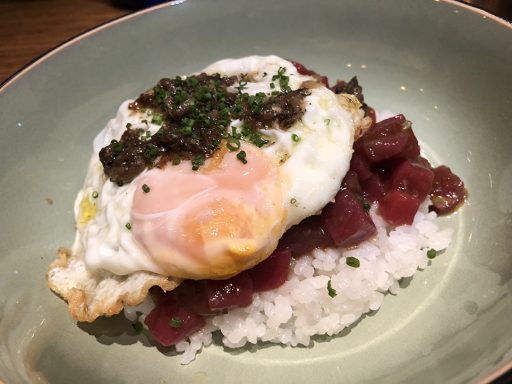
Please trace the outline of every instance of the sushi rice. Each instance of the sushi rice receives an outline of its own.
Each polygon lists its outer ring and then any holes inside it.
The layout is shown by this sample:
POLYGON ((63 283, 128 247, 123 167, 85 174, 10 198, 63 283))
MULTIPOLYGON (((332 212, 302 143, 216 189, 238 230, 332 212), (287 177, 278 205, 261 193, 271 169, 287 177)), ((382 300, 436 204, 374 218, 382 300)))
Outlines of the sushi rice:
MULTIPOLYGON (((428 212, 430 200, 426 199, 417 212, 412 225, 405 225, 391 229, 378 214, 375 204, 369 211, 378 231, 376 236, 354 248, 346 249, 335 248, 317 249, 292 261, 287 282, 272 291, 254 293, 252 304, 244 308, 236 308, 206 319, 206 326, 175 346, 182 364, 189 364, 202 348, 212 344, 212 333, 221 332, 222 344, 229 348, 239 348, 260 342, 268 342, 292 346, 310 346, 314 335, 335 335, 358 320, 363 314, 378 310, 382 304, 386 293, 398 294, 400 279, 413 276, 417 271, 427 267, 429 260, 427 250, 443 251, 450 244, 453 232, 451 228, 440 230, 435 222, 436 212, 428 212), (360 266, 356 268, 347 264, 347 257, 358 258, 360 266)), ((145 302, 136 307, 126 307, 124 313, 127 320, 144 322, 144 318, 155 306, 149 295, 145 302)))

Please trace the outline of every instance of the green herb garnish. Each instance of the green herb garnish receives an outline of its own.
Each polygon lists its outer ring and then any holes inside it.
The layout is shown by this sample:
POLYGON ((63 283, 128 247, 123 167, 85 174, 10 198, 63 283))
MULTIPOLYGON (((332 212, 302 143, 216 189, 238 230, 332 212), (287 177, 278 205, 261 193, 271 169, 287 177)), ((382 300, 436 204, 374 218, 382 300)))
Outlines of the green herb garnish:
POLYGON ((144 156, 148 158, 152 159, 156 158, 159 154, 160 152, 158 147, 152 144, 148 144, 144 152, 144 156))
POLYGON ((243 92, 241 91, 247 88, 247 82, 245 82, 241 81, 238 86, 235 87, 235 88, 238 92, 240 94, 243 92))
POLYGON ((152 118, 151 123, 154 124, 158 125, 162 125, 163 121, 163 116, 160 114, 155 114, 152 118))
POLYGON ((170 326, 174 328, 180 328, 182 326, 183 320, 182 320, 178 318, 171 318, 169 322, 170 326))
POLYGON ((334 298, 337 294, 336 290, 333 287, 332 289, 331 280, 329 280, 327 284, 327 288, 328 294, 331 298, 334 298))
POLYGON ((92 193, 92 197, 95 199, 99 197, 99 193, 96 191, 95 191, 92 193))
POLYGON ((132 227, 131 223, 126 223, 125 227, 129 230, 133 229, 132 228, 132 227))
POLYGON ((346 264, 351 267, 356 268, 358 268, 360 265, 360 260, 354 257, 350 257, 350 256, 346 258, 346 264))
POLYGON ((282 91, 287 92, 291 91, 291 89, 289 86, 289 76, 285 76, 286 68, 284 67, 280 67, 277 74, 272 77, 272 81, 276 81, 277 80, 282 91))
POLYGON ((293 142, 297 143, 300 142, 301 138, 296 134, 294 132, 291 136, 293 142))
POLYGON ((259 113, 262 111, 264 98, 267 96, 262 92, 259 92, 254 95, 252 95, 248 96, 248 102, 252 112, 255 113, 259 113))
POLYGON ((369 211, 371 208, 371 204, 367 201, 365 200, 363 203, 363 208, 365 211, 369 211))
POLYGON ((231 151, 235 151, 239 149, 240 149, 241 144, 239 139, 232 137, 227 139, 227 145, 226 143, 227 148, 231 151))
POLYGON ((193 126, 195 122, 195 120, 190 118, 183 118, 181 124, 181 133, 185 135, 186 136, 191 136, 193 132, 193 126))
POLYGON ((245 151, 241 151, 237 154, 237 158, 244 164, 248 163, 247 162, 246 156, 246 152, 245 151))
POLYGON ((119 154, 123 149, 123 144, 119 142, 116 140, 112 140, 110 144, 111 144, 111 147, 114 154, 119 154))
POLYGON ((201 154, 197 156, 192 160, 192 170, 196 171, 197 169, 198 171, 199 167, 203 165, 205 161, 205 156, 202 154, 201 154))
POLYGON ((427 252, 427 256, 429 259, 433 259, 437 256, 438 252, 434 249, 429 249, 427 252))
MULTIPOLYGON (((144 168, 149 169, 168 161, 178 164, 177 155, 182 160, 192 160, 192 169, 196 170, 227 141, 228 150, 239 152, 236 157, 245 164, 249 160, 244 152, 240 152, 242 139, 259 147, 269 144, 270 139, 259 132, 281 125, 286 129, 300 119, 302 113, 296 112, 296 107, 302 107, 302 98, 308 94, 307 90, 297 92, 300 98, 288 92, 292 90, 289 84, 291 76, 284 65, 272 74, 262 74, 271 78, 272 96, 267 92, 247 93, 248 79, 244 75, 227 77, 217 74, 208 75, 204 73, 187 77, 163 78, 152 88, 144 92, 134 102, 130 103, 129 108, 146 114, 145 120, 140 121, 148 126, 126 124, 127 130, 120 139, 112 141, 107 151, 103 151, 100 156, 105 172, 112 182, 122 185, 130 182, 144 168), (241 121, 243 125, 230 135, 230 124, 236 121, 241 121), (149 131, 150 124, 156 124, 159 129, 149 131)), ((297 143, 302 139, 298 135, 293 135, 292 140, 297 143)))
POLYGON ((144 193, 146 193, 150 192, 150 188, 147 184, 143 184, 142 189, 144 193))

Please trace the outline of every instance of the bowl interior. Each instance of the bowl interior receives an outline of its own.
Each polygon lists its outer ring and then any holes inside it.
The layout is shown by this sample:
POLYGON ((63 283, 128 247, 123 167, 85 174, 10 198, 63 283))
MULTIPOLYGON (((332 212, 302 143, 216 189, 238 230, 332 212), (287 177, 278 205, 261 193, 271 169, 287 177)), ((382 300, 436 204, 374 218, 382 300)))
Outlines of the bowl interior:
POLYGON ((285 382, 400 382, 451 383, 476 380, 512 360, 512 236, 512 130, 512 76, 512 30, 486 14, 450 2, 393 0, 378 2, 351 0, 221 1, 191 0, 175 6, 166 6, 125 19, 90 33, 46 57, 1 90, 0 97, 1 124, 0 177, 1 214, 0 297, 0 378, 7 382, 143 382, 176 382, 213 383, 258 382, 279 377, 285 382), (365 100, 377 109, 404 113, 411 122, 424 150, 434 163, 446 163, 466 182, 470 197, 464 208, 441 223, 455 228, 454 242, 447 252, 414 278, 397 296, 388 295, 379 311, 336 338, 318 338, 310 348, 285 348, 269 345, 231 351, 214 345, 204 350, 190 366, 182 367, 173 353, 158 351, 143 337, 136 337, 115 318, 77 327, 68 314, 65 304, 46 288, 45 273, 60 245, 70 245, 74 237, 72 205, 83 180, 94 136, 115 113, 120 102, 136 95, 162 77, 193 72, 220 58, 239 57, 254 54, 274 54, 300 62, 333 80, 357 76, 364 88, 365 100))

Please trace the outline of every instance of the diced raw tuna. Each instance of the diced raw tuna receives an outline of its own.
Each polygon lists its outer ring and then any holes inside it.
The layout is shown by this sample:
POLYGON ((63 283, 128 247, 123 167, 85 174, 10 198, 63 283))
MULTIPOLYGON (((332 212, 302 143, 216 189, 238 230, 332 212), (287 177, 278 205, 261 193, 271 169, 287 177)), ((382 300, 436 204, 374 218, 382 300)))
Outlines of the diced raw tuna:
POLYGON ((350 163, 350 170, 356 173, 360 182, 364 181, 371 177, 373 173, 368 162, 364 156, 357 151, 353 153, 350 163))
POLYGON ((409 145, 410 136, 405 130, 397 133, 390 135, 369 140, 364 140, 362 152, 369 161, 373 163, 377 163, 388 159, 400 157, 405 157, 403 155, 409 145))
POLYGON ((202 316, 188 311, 184 308, 180 306, 174 298, 168 298, 158 304, 146 317, 144 321, 153 337, 163 346, 170 346, 184 339, 200 329, 205 325, 205 321, 202 316))
POLYGON ((341 189, 346 189, 357 195, 361 195, 362 193, 361 184, 360 186, 359 179, 357 173, 351 170, 349 170, 343 179, 341 185, 341 189))
POLYGON ((245 272, 243 272, 227 280, 208 280, 206 284, 206 288, 209 306, 211 310, 218 310, 239 307, 246 307, 252 303, 253 285, 251 277, 245 272))
POLYGON ((348 190, 341 190, 335 197, 335 202, 327 205, 322 212, 322 223, 326 231, 331 237, 336 245, 346 247, 355 245, 373 236, 376 232, 376 227, 360 201, 348 190))
POLYGON ((418 197, 420 201, 424 200, 430 192, 432 188, 434 177, 434 172, 420 164, 414 164, 408 160, 404 160, 396 167, 392 174, 388 184, 390 190, 400 190, 406 192, 411 195, 418 197))
POLYGON ((322 220, 321 216, 312 216, 287 230, 280 240, 279 244, 279 248, 283 248, 286 247, 290 249, 293 256, 299 256, 308 253, 316 248, 326 248, 334 245, 332 238, 328 235, 322 225, 322 220))
POLYGON ((385 137, 393 134, 402 131, 404 123, 406 122, 406 117, 402 114, 397 115, 381 121, 377 123, 367 132, 363 138, 367 140, 372 140, 378 138, 385 137))
POLYGON ((403 131, 408 137, 409 138, 406 146, 404 150, 401 155, 401 157, 408 159, 416 159, 420 154, 420 149, 418 141, 412 129, 408 128, 403 131))
POLYGON ((288 248, 278 248, 265 260, 246 272, 252 277, 253 287, 253 291, 257 292, 260 291, 266 291, 280 287, 287 280, 291 259, 291 250, 288 248))
POLYGON ((415 215, 420 205, 420 200, 416 197, 402 191, 392 191, 386 195, 379 205, 379 211, 383 218, 390 224, 396 226, 407 224, 408 225, 412 224, 415 215))
POLYGON ((201 280, 197 281, 191 280, 185 280, 175 289, 167 294, 174 296, 179 304, 191 312, 203 315, 215 314, 216 312, 211 310, 209 306, 208 297, 206 289, 206 284, 207 280, 201 280))
POLYGON ((465 199, 467 193, 465 189, 464 184, 459 177, 451 172, 450 168, 444 166, 440 166, 433 169, 434 173, 433 187, 431 192, 432 208, 435 211, 440 214, 446 214, 454 211, 465 199))
POLYGON ((365 199, 369 201, 374 202, 380 201, 384 198, 385 194, 385 190, 384 185, 380 178, 378 174, 372 174, 372 176, 366 180, 361 183, 362 193, 365 199))
POLYGON ((400 114, 377 123, 360 139, 354 145, 355 152, 362 154, 370 163, 374 164, 392 158, 414 158, 419 156, 420 150, 417 140, 410 126, 406 125, 406 120, 404 116, 400 114))

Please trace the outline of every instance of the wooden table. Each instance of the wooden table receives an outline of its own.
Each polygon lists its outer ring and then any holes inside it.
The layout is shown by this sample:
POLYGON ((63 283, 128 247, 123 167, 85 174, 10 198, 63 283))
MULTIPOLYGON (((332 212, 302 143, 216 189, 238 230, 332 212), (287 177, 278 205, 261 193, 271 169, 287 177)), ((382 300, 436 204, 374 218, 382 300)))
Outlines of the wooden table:
POLYGON ((3 0, 0 3, 0 82, 5 80, 17 70, 45 52, 80 33, 113 19, 127 14, 131 11, 116 6, 108 0, 3 0))
MULTIPOLYGON (((17 70, 52 48, 86 30, 113 19, 127 14, 132 11, 113 5, 121 1, 94 0, 0 0, 0 84, 17 70)), ((480 7, 500 16, 512 20, 512 0, 463 0, 467 3, 480 7)))

